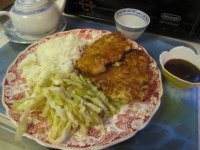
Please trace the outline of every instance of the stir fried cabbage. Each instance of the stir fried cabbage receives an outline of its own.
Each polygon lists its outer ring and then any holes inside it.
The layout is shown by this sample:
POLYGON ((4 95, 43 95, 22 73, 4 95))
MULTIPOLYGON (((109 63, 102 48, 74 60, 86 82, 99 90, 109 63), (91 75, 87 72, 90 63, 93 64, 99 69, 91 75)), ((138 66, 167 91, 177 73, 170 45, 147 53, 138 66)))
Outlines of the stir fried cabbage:
POLYGON ((115 102, 110 100, 105 96, 103 92, 98 90, 88 79, 81 76, 75 73, 66 74, 59 72, 55 72, 57 73, 48 74, 48 79, 47 77, 42 80, 42 82, 35 83, 28 96, 20 100, 15 101, 12 106, 15 111, 21 113, 21 117, 18 124, 17 129, 17 135, 22 136, 26 132, 28 123, 28 117, 31 112, 38 112, 42 114, 48 121, 51 125, 48 134, 48 138, 51 143, 58 144, 74 133, 78 131, 82 134, 86 134, 91 126, 99 126, 104 132, 105 130, 103 123, 103 117, 108 116, 115 114, 121 105, 115 102))

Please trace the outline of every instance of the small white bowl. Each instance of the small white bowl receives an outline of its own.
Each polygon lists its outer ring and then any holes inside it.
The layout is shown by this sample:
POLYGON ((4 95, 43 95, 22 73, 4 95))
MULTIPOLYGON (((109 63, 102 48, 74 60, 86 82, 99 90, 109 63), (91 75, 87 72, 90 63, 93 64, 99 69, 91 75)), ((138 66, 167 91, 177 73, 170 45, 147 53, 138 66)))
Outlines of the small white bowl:
POLYGON ((160 54, 160 58, 159 58, 163 73, 166 78, 172 86, 177 88, 179 89, 183 89, 187 88, 200 86, 200 82, 190 82, 182 79, 172 74, 167 70, 166 70, 164 66, 166 62, 167 62, 172 59, 181 59, 189 62, 194 65, 200 70, 200 55, 195 54, 195 52, 191 49, 187 47, 181 46, 173 48, 169 51, 165 51, 160 54))
POLYGON ((148 25, 149 25, 150 21, 150 17, 145 13, 139 10, 130 8, 125 8, 117 11, 114 16, 115 20, 116 27, 118 31, 119 31, 126 36, 126 37, 134 40, 140 37, 140 36, 145 30, 148 25))

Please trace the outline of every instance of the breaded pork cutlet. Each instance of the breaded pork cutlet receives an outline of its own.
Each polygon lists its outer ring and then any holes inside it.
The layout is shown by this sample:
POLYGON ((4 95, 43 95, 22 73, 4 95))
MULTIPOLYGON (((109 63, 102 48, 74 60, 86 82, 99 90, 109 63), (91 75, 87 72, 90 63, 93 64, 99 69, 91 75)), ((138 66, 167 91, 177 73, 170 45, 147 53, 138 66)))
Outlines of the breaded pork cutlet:
POLYGON ((122 65, 116 66, 108 67, 106 72, 93 76, 89 77, 93 83, 94 84, 105 93, 105 95, 113 100, 126 103, 137 100, 142 101, 146 99, 149 93, 149 90, 148 83, 151 78, 151 74, 149 71, 149 65, 150 61, 149 57, 144 51, 140 50, 133 50, 125 55, 123 60, 119 63, 122 65))
POLYGON ((103 72, 106 71, 106 65, 107 65, 116 61, 120 60, 123 56, 123 54, 131 50, 131 44, 122 36, 120 32, 117 32, 113 33, 105 35, 101 38, 96 41, 91 45, 86 47, 80 59, 77 60, 75 66, 80 72, 86 74, 90 74, 95 75, 103 72))

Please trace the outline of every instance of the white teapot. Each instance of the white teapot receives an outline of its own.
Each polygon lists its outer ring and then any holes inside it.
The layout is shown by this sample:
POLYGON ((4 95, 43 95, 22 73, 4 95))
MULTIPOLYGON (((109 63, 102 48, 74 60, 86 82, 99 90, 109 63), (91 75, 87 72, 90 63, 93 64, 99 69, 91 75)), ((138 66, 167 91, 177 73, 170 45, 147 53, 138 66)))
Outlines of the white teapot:
POLYGON ((59 22, 60 16, 61 16, 64 9, 66 0, 16 0, 9 12, 7 11, 0 11, 0 16, 5 15, 9 16, 13 25, 17 32, 22 33, 20 34, 35 36, 39 36, 43 35, 47 33, 52 33, 56 31, 59 22))

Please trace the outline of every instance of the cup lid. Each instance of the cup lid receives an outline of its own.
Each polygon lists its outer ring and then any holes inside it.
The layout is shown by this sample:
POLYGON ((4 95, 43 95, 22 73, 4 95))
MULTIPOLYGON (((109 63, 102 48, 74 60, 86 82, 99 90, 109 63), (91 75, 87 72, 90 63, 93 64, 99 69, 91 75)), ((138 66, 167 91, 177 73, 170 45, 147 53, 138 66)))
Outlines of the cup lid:
POLYGON ((31 11, 39 9, 45 6, 46 4, 47 6, 48 0, 16 0, 14 4, 14 8, 19 11, 31 11))

